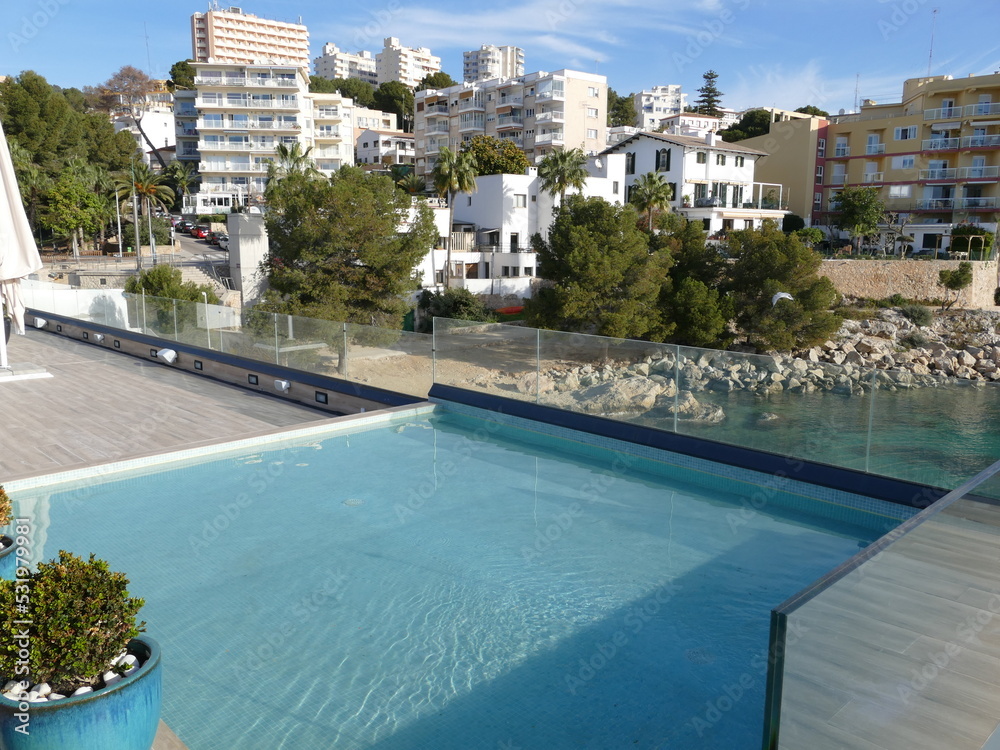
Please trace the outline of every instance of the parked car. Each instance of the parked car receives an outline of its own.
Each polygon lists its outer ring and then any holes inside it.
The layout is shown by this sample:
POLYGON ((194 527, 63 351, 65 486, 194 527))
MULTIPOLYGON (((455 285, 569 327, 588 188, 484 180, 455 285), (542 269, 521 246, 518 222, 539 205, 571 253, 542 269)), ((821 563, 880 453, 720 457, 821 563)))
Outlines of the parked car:
POLYGON ((196 225, 190 232, 191 236, 199 239, 204 238, 206 234, 210 231, 209 227, 205 225, 196 225))
POLYGON ((215 233, 212 231, 207 231, 202 234, 201 239, 208 244, 214 244, 213 239, 214 241, 215 233))
POLYGON ((223 235, 219 241, 219 248, 224 251, 228 252, 229 248, 229 239, 228 235, 223 235))
POLYGON ((211 244, 216 245, 220 245, 222 239, 224 238, 228 241, 228 234, 224 232, 213 232, 210 240, 211 244))
POLYGON ((186 220, 182 220, 175 224, 175 228, 178 232, 189 233, 194 226, 192 222, 186 220))

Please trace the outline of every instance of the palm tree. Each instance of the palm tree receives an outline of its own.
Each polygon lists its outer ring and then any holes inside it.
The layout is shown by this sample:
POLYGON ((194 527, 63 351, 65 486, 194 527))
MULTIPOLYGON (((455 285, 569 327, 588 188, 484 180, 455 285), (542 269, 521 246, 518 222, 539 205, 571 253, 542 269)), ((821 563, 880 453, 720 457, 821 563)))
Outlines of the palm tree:
POLYGON ((422 192, 426 189, 426 185, 424 179, 414 173, 409 173, 399 178, 395 184, 406 192, 411 195, 415 195, 422 192))
POLYGON ((178 199, 183 202, 183 197, 189 193, 191 189, 198 181, 198 176, 197 167, 193 162, 175 160, 170 163, 167 168, 166 173, 174 185, 176 190, 178 199))
POLYGON ((674 191, 672 186, 664 180, 664 176, 651 171, 640 176, 633 185, 630 200, 639 210, 647 212, 648 220, 648 229, 651 233, 653 226, 653 209, 661 209, 669 207, 670 201, 674 200, 674 191))
POLYGON ((116 179, 117 189, 116 193, 120 197, 130 197, 134 191, 138 205, 144 215, 148 215, 156 208, 167 209, 175 199, 175 192, 166 184, 167 176, 161 173, 155 173, 143 162, 133 162, 130 171, 119 173, 116 179))
POLYGON ((570 188, 583 189, 589 175, 586 169, 587 157, 580 148, 550 152, 540 162, 538 168, 538 176, 541 181, 543 191, 550 193, 554 197, 557 193, 560 198, 560 208, 564 203, 566 191, 570 188))
POLYGON ((321 177, 322 173, 317 169, 311 156, 312 146, 303 151, 300 143, 296 142, 290 145, 283 143, 279 143, 276 148, 276 159, 271 161, 268 166, 267 179, 269 183, 273 180, 281 179, 295 175, 300 175, 310 178, 321 177))
POLYGON ((449 213, 447 237, 446 236, 447 263, 445 275, 445 287, 450 289, 452 239, 452 230, 454 218, 454 200, 458 193, 474 193, 477 188, 476 182, 477 168, 475 157, 470 151, 455 152, 447 147, 442 147, 432 173, 433 184, 438 195, 447 199, 449 213))

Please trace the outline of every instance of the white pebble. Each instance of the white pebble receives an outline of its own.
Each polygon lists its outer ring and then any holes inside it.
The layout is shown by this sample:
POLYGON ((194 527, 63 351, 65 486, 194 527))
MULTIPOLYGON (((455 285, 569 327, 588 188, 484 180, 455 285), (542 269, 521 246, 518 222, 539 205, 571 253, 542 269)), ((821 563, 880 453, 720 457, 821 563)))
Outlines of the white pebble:
POLYGON ((32 688, 32 692, 36 692, 39 696, 48 696, 52 692, 49 684, 45 683, 41 683, 36 685, 32 688))
POLYGON ((16 692, 12 691, 10 692, 2 693, 3 697, 13 701, 18 701, 24 696, 24 692, 16 692))
POLYGON ((110 671, 103 674, 102 677, 105 686, 109 686, 113 685, 121 680, 121 676, 113 672, 110 671))
POLYGON ((136 656, 131 654, 127 654, 117 659, 114 666, 124 667, 133 666, 138 664, 138 660, 136 656))
POLYGON ((93 692, 93 688, 89 686, 84 686, 76 689, 71 695, 74 696, 85 694, 93 692))
POLYGON ((48 696, 48 700, 51 701, 63 699, 67 696, 57 693, 52 692, 48 696))
POLYGON ((25 699, 29 702, 47 702, 46 697, 40 695, 35 691, 30 691, 25 699))
POLYGON ((13 691, 16 688, 22 688, 21 682, 12 680, 5 684, 1 692, 5 693, 13 691))
POLYGON ((125 669, 123 673, 123 677, 127 677, 139 669, 138 665, 133 665, 125 669))

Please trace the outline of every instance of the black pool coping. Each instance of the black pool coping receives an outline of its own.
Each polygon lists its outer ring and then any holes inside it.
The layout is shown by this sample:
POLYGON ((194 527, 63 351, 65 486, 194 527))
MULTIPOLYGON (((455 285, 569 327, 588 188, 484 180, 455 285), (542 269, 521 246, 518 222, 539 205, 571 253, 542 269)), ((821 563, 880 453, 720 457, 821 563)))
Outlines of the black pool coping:
POLYGON ((782 455, 671 432, 603 417, 568 411, 552 407, 448 385, 434 384, 429 394, 429 400, 449 401, 582 432, 734 466, 767 474, 777 474, 813 484, 918 509, 924 509, 948 493, 946 489, 782 455))
MULTIPOLYGON (((425 399, 371 386, 227 353, 138 332, 58 314, 29 308, 26 312, 26 322, 30 317, 39 317, 54 323, 72 326, 119 339, 132 341, 159 349, 166 348, 206 360, 279 379, 291 379, 308 386, 359 398, 390 406, 402 406, 423 403, 425 399)), ((199 376, 219 380, 206 373, 197 373, 186 371, 199 376)), ((63 335, 52 330, 49 326, 42 330, 56 335, 63 335)), ((129 356, 137 356, 124 352, 120 352, 129 356)))

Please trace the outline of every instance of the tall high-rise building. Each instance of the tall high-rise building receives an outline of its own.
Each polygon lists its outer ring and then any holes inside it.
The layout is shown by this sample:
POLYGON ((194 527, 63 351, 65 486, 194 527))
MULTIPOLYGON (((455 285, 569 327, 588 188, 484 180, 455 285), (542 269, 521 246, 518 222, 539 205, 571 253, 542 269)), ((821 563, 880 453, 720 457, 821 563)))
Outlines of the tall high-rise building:
POLYGON ((465 51, 463 55, 464 62, 463 71, 464 82, 472 82, 494 78, 514 78, 524 75, 524 50, 515 46, 482 45, 479 50, 465 51))
POLYGON ((339 49, 336 44, 328 43, 322 47, 322 55, 314 59, 315 75, 330 79, 337 79, 356 78, 377 86, 379 82, 376 67, 376 60, 370 51, 362 50, 353 54, 339 49))
POLYGON ((244 65, 263 64, 289 64, 308 68, 310 60, 308 28, 303 24, 264 19, 244 12, 239 8, 231 7, 225 10, 212 10, 191 15, 193 59, 197 62, 231 63, 244 65))
POLYGON ((412 88, 428 75, 441 72, 441 58, 433 56, 428 48, 412 48, 401 46, 399 38, 385 38, 383 50, 376 57, 376 67, 379 84, 391 81, 399 81, 412 88))
POLYGON ((592 155, 605 148, 607 125, 607 80, 605 76, 569 70, 560 70, 551 73, 542 71, 515 78, 466 83, 439 90, 429 89, 415 93, 416 173, 426 176, 432 170, 442 147, 457 150, 475 135, 488 135, 510 141, 523 150, 531 161, 537 160, 550 151, 577 148, 592 155))

